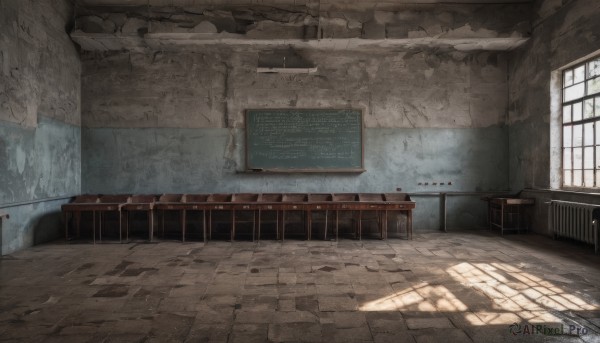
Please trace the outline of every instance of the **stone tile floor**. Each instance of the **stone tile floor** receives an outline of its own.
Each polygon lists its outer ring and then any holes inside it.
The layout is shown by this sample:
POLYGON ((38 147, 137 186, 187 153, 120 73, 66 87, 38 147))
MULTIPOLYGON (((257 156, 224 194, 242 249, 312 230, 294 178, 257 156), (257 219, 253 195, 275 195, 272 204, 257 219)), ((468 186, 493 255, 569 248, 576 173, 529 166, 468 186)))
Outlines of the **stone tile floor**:
POLYGON ((60 242, 38 246, 0 259, 0 341, 87 342, 387 342, 600 342, 600 259, 589 248, 530 234, 501 236, 485 231, 415 234, 414 240, 320 241, 286 241, 185 243, 163 242, 152 244, 67 244, 60 242))

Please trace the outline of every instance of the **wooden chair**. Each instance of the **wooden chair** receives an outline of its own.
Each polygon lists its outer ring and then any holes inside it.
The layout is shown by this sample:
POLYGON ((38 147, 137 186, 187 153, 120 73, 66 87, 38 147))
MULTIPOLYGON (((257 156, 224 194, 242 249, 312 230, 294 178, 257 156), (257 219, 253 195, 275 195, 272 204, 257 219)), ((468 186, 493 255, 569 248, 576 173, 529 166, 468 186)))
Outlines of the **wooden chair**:
POLYGON ((161 235, 164 239, 165 233, 165 211, 179 211, 180 215, 180 219, 181 231, 184 232, 184 208, 185 206, 183 202, 185 201, 183 194, 162 194, 159 198, 155 203, 153 208, 160 214, 161 228, 161 235))
POLYGON ((381 204, 384 200, 384 195, 380 193, 358 193, 358 200, 361 204, 359 212, 358 219, 359 234, 362 239, 362 225, 365 220, 374 221, 376 223, 380 237, 380 239, 384 239, 384 223, 387 219, 387 211, 380 211, 381 204), (365 213, 370 214, 374 214, 374 216, 364 216, 365 213))
MULTIPOLYGON (((388 203, 397 205, 396 212, 405 213, 406 217, 406 238, 412 241, 412 211, 415 207, 415 203, 411 199, 409 195, 405 193, 384 193, 384 200, 388 203)), ((396 227, 396 231, 399 231, 400 224, 399 215, 396 215, 395 221, 396 227)))
POLYGON ((236 228, 236 222, 252 222, 252 240, 254 241, 256 233, 257 219, 257 206, 260 194, 254 193, 238 193, 232 195, 231 202, 233 204, 232 209, 232 240, 236 239, 235 238, 236 228), (243 215, 249 212, 253 213, 252 214, 252 219, 244 218, 243 219, 243 215), (242 220, 239 220, 238 214, 242 214, 242 220))
POLYGON ((258 210, 258 222, 257 239, 260 240, 261 236, 261 228, 263 221, 263 212, 275 212, 275 223, 276 239, 279 240, 280 238, 280 211, 283 195, 284 194, 278 193, 262 193, 257 200, 258 210))
POLYGON ((99 200, 100 195, 95 194, 93 195, 87 194, 89 195, 80 195, 76 197, 73 201, 67 204, 62 204, 61 209, 63 214, 63 218, 65 225, 65 237, 67 241, 69 238, 69 224, 68 215, 71 214, 71 218, 75 223, 76 237, 80 237, 80 228, 81 218, 82 212, 93 212, 93 220, 92 231, 94 243, 96 234, 95 235, 96 224, 95 211, 93 207, 99 200))
MULTIPOLYGON (((212 225, 213 221, 212 219, 213 215, 213 211, 221 212, 226 211, 231 211, 232 208, 231 203, 232 198, 232 194, 210 194, 207 199, 207 203, 209 211, 208 224, 208 231, 209 239, 212 238, 212 225)), ((230 228, 230 240, 233 241, 234 239, 234 225, 232 224, 230 228)))
POLYGON ((206 207, 209 194, 187 194, 183 197, 184 201, 184 208, 182 212, 182 240, 184 243, 186 239, 187 225, 187 211, 202 211, 202 221, 203 239, 205 243, 207 241, 206 214, 206 207))
POLYGON ((146 212, 148 220, 148 236, 151 243, 153 239, 154 223, 154 204, 157 199, 157 195, 132 195, 129 202, 121 205, 121 215, 125 214, 126 232, 126 240, 129 240, 129 216, 131 212, 146 212))
MULTIPOLYGON (((283 241, 285 238, 286 216, 286 212, 289 211, 300 212, 301 214, 305 214, 305 206, 308 201, 308 194, 300 193, 284 193, 282 199, 282 214, 281 237, 283 241)), ((309 237, 306 216, 303 216, 303 226, 305 230, 306 240, 309 237)))
MULTIPOLYGON (((354 216, 359 212, 353 210, 353 205, 358 199, 357 194, 351 193, 340 193, 332 195, 334 205, 336 209, 335 212, 335 216, 336 226, 335 224, 336 232, 336 240, 340 239, 339 238, 339 217, 340 211, 351 212, 354 220, 354 216)), ((360 239, 359 227, 355 225, 354 230, 354 234, 355 238, 360 239)))
POLYGON ((99 213, 99 240, 102 241, 102 227, 105 217, 106 213, 117 213, 119 220, 119 240, 122 241, 122 230, 121 213, 121 209, 122 205, 131 201, 131 195, 127 194, 119 194, 115 195, 104 195, 100 197, 98 203, 94 205, 99 213))
POLYGON ((308 194, 308 202, 310 203, 310 207, 307 211, 309 241, 312 237, 313 228, 312 224, 315 222, 313 214, 324 213, 324 222, 323 239, 327 241, 328 223, 328 218, 330 207, 332 203, 333 198, 333 194, 323 193, 317 194, 308 194))

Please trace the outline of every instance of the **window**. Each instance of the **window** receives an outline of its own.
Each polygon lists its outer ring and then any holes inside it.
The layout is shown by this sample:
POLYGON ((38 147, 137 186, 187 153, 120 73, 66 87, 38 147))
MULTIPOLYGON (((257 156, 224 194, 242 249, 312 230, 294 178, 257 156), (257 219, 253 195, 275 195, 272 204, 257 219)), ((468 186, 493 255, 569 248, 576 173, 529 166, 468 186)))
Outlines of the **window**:
POLYGON ((596 58, 570 68, 563 71, 562 94, 562 117, 563 141, 562 146, 563 168, 563 186, 570 187, 583 187, 587 188, 600 187, 600 58, 596 58))

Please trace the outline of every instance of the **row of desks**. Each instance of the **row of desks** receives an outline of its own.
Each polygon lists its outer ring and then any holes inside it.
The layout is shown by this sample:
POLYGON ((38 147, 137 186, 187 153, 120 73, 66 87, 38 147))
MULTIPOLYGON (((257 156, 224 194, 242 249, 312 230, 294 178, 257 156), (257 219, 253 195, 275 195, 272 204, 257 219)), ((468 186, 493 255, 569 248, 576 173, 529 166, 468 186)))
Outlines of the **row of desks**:
MULTIPOLYGON (((125 218, 125 230, 128 237, 129 213, 133 211, 144 211, 148 213, 149 239, 153 240, 154 226, 154 212, 177 211, 181 212, 181 239, 185 241, 186 219, 186 211, 201 211, 203 215, 203 223, 204 239, 210 238, 212 231, 212 215, 214 211, 227 211, 231 213, 231 239, 235 239, 237 216, 239 212, 253 212, 253 237, 260 239, 260 231, 263 211, 275 211, 277 219, 277 238, 285 239, 286 216, 288 212, 299 211, 304 212, 306 225, 306 239, 312 239, 313 212, 321 212, 325 213, 325 228, 327 228, 330 213, 334 215, 336 239, 338 238, 340 212, 352 211, 357 223, 357 239, 362 237, 363 212, 375 212, 382 240, 387 238, 388 211, 401 211, 406 213, 407 238, 412 238, 412 211, 416 205, 406 193, 339 193, 335 194, 321 193, 317 194, 307 193, 236 193, 234 194, 179 194, 147 195, 84 195, 76 197, 74 201, 62 206, 66 228, 66 237, 69 238, 69 213, 73 219, 78 233, 82 212, 93 212, 93 220, 94 242, 96 238, 96 213, 99 213, 99 237, 102 237, 102 220, 104 212, 119 212, 119 235, 122 240, 123 215, 125 218)), ((327 230, 325 230, 323 239, 327 239, 327 230)), ((164 213, 162 217, 164 226, 164 213)))

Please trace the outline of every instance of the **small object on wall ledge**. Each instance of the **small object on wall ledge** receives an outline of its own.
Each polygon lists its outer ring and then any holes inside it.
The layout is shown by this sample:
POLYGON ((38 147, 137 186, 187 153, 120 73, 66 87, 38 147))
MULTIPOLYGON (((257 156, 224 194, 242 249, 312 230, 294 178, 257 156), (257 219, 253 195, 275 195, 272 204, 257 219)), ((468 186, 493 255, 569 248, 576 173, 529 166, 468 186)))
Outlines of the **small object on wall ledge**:
POLYGON ((299 74, 309 74, 317 72, 317 67, 301 68, 297 68, 275 67, 257 67, 257 73, 276 73, 299 74))

